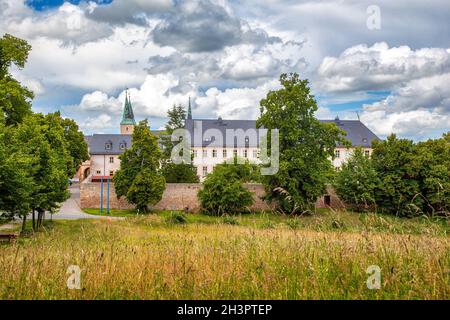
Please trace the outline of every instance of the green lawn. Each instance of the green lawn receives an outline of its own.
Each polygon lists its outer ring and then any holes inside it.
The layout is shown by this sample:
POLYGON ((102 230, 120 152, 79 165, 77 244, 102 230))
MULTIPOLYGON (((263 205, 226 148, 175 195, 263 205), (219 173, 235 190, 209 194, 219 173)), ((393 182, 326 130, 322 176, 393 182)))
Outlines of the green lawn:
POLYGON ((292 218, 264 213, 244 215, 233 218, 221 218, 188 213, 185 223, 173 223, 172 212, 167 211, 137 216, 130 211, 124 220, 91 219, 74 221, 47 221, 43 231, 20 238, 17 243, 0 245, 0 299, 450 299, 450 293, 450 247, 448 222, 423 218, 405 219, 371 214, 361 215, 354 213, 323 210, 312 216, 292 218), (68 290, 66 286, 68 276, 66 272, 69 265, 77 265, 82 269, 81 290, 68 290), (381 269, 382 288, 378 290, 368 290, 366 268, 377 264, 381 269))

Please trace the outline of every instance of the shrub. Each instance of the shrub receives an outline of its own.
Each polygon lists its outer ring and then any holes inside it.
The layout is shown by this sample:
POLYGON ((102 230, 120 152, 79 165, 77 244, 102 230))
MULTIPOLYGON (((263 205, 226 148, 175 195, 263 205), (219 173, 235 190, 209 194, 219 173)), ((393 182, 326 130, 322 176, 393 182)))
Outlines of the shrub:
POLYGON ((261 224, 261 227, 267 229, 274 229, 276 225, 272 220, 268 219, 264 220, 261 224))
POLYGON ((223 223, 226 224, 235 225, 239 225, 239 222, 237 218, 233 216, 227 215, 225 215, 222 220, 223 223))
POLYGON ((300 218, 292 218, 287 220, 285 221, 287 222, 285 222, 287 226, 288 226, 292 229, 296 229, 300 227, 301 223, 300 218))
POLYGON ((162 169, 162 172, 165 178, 167 183, 198 183, 199 179, 195 170, 195 167, 191 164, 183 164, 165 163, 162 169))
POLYGON ((172 211, 168 217, 165 219, 167 219, 166 221, 173 224, 186 224, 187 222, 187 217, 184 213, 176 211, 172 211))
POLYGON ((360 211, 367 211, 373 207, 375 203, 375 191, 379 183, 379 179, 370 159, 364 155, 362 148, 356 148, 353 153, 351 158, 347 162, 342 165, 341 170, 337 172, 334 183, 334 187, 338 195, 347 205, 351 206, 353 210, 360 211))
POLYGON ((220 216, 227 214, 235 214, 245 212, 248 206, 252 205, 254 201, 253 198, 252 193, 243 186, 244 181, 240 165, 230 164, 225 163, 216 166, 213 172, 209 174, 203 184, 203 189, 199 191, 198 196, 200 200, 202 211, 206 214, 220 216))

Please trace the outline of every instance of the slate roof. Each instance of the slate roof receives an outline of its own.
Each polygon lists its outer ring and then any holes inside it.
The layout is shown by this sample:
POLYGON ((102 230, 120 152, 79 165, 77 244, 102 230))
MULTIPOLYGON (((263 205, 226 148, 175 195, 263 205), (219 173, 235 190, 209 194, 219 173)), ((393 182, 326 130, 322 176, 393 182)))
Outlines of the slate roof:
MULTIPOLYGON (((222 147, 225 145, 228 147, 254 147, 259 146, 261 132, 257 131, 256 137, 249 135, 247 144, 242 137, 233 141, 228 141, 224 144, 216 138, 214 138, 214 134, 219 135, 216 133, 220 132, 226 141, 226 128, 227 129, 241 129, 245 132, 249 129, 256 129, 256 120, 223 120, 219 118, 214 120, 208 119, 186 119, 185 127, 190 133, 192 141, 191 145, 197 147, 203 146, 204 147, 209 146, 222 147), (200 121, 202 131, 206 139, 202 139, 201 135, 194 136, 194 126, 200 131, 200 121)), ((359 120, 339 120, 338 118, 334 120, 318 120, 325 123, 335 123, 340 129, 344 130, 347 134, 346 138, 351 142, 353 146, 367 147, 371 147, 372 141, 380 139, 359 120)))
MULTIPOLYGON (((254 120, 224 120, 220 119, 186 119, 185 128, 190 132, 192 141, 192 146, 199 147, 223 147, 224 145, 231 148, 238 147, 258 147, 262 132, 256 130, 256 135, 251 134, 245 135, 246 131, 250 129, 256 129, 256 121, 254 120), (226 129, 232 129, 234 130, 241 129, 244 133, 234 140, 228 141, 224 144, 218 137, 219 131, 226 141, 226 129), (200 121, 203 135, 205 136, 194 135, 194 125, 200 130, 200 121), (244 139, 247 135, 248 140, 244 139)), ((89 146, 89 151, 91 155, 118 155, 124 153, 125 150, 131 146, 132 142, 132 135, 112 134, 95 134, 91 136, 85 136, 85 139, 89 146), (127 148, 123 149, 120 148, 121 143, 125 143, 127 148), (111 143, 111 149, 106 148, 107 143, 111 143)), ((379 138, 359 120, 342 120, 336 119, 334 120, 319 120, 325 123, 336 123, 338 127, 347 133, 346 138, 351 142, 353 146, 370 147, 374 140, 379 140, 379 138)), ((155 134, 160 137, 164 136, 164 131, 151 131, 155 134)))
POLYGON ((357 146, 370 148, 372 146, 372 142, 380 140, 376 135, 359 120, 342 120, 336 119, 334 120, 320 120, 321 122, 328 123, 335 123, 340 129, 344 130, 347 134, 345 138, 351 142, 353 146, 357 146))
POLYGON ((124 153, 126 149, 130 147, 132 142, 132 135, 112 134, 93 134, 89 139, 89 151, 91 155, 116 155, 124 153), (107 150, 106 146, 107 142, 111 144, 111 148, 107 150), (123 143, 125 143, 125 149, 121 149, 120 146, 123 143))
POLYGON ((256 120, 224 120, 220 119, 186 119, 185 123, 185 127, 189 132, 191 136, 192 146, 201 147, 199 146, 220 147, 226 146, 229 147, 255 147, 259 146, 261 132, 256 129, 256 120), (249 129, 248 135, 242 134, 230 141, 226 137, 226 129, 231 129, 236 130, 241 129, 244 133, 249 129), (194 135, 194 127, 197 131, 201 129, 203 134, 194 135), (221 141, 219 137, 224 137, 222 138, 227 141, 221 141))

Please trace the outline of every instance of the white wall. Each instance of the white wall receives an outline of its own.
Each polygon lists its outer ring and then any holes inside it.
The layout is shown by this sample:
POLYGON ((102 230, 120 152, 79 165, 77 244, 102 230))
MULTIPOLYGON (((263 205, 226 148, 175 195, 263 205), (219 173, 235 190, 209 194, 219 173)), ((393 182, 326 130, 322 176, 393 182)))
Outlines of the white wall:
POLYGON ((90 171, 92 176, 110 176, 110 171, 113 171, 113 175, 120 167, 120 161, 118 157, 118 155, 92 155, 91 158, 91 169, 90 171), (110 163, 110 157, 114 158, 113 159, 113 163, 110 163))
POLYGON ((234 157, 234 150, 237 150, 237 156, 240 158, 247 159, 251 162, 258 163, 259 161, 258 157, 253 156, 255 150, 257 154, 259 150, 258 148, 220 148, 208 147, 204 148, 198 147, 193 147, 192 150, 194 153, 193 163, 196 168, 197 166, 197 174, 202 181, 204 178, 203 171, 203 167, 207 167, 207 173, 212 173, 214 166, 234 157), (227 157, 225 159, 223 156, 223 150, 226 149, 227 153, 227 157), (217 157, 213 157, 213 150, 217 150, 217 157), (203 158, 203 150, 206 150, 207 156, 203 158), (247 157, 244 156, 245 151, 243 150, 247 150, 247 157), (195 152, 197 152, 197 156, 195 158, 195 152))

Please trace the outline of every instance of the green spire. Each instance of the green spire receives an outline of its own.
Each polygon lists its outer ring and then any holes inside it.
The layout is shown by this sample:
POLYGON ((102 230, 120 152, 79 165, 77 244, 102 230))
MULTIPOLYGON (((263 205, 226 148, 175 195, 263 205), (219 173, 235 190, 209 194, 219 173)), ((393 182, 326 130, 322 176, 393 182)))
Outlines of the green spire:
POLYGON ((188 110, 187 119, 192 119, 192 115, 191 104, 191 100, 189 96, 189 101, 188 110))
POLYGON ((135 125, 136 123, 134 117, 134 115, 131 103, 131 98, 130 100, 128 89, 126 91, 126 96, 124 108, 122 118, 121 125, 135 125))

